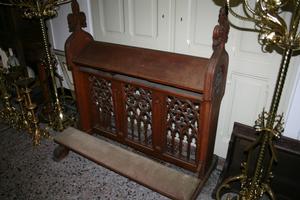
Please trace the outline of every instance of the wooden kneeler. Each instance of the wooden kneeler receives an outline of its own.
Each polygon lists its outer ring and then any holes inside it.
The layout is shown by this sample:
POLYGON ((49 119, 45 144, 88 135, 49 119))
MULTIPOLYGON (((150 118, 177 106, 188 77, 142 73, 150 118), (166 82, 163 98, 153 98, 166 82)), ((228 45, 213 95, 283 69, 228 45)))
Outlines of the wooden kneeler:
MULTIPOLYGON (((54 150, 54 160, 59 161, 68 155, 69 150, 71 150, 94 162, 111 170, 121 175, 133 180, 170 198, 184 200, 195 199, 203 186, 213 168, 213 167, 208 171, 210 171, 204 179, 200 179, 183 173, 170 168, 143 156, 137 154, 123 148, 107 142, 71 127, 69 127, 60 134, 55 137, 54 141, 60 145, 54 150)), ((214 161, 216 164, 216 157, 214 161)))

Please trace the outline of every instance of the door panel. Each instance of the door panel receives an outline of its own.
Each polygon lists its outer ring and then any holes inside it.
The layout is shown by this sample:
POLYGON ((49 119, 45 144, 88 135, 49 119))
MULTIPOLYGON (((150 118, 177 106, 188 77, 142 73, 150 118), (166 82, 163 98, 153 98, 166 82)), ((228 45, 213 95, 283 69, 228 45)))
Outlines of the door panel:
POLYGON ((171 33, 172 23, 171 25, 172 8, 171 4, 172 0, 93 0, 91 3, 93 23, 94 33, 96 40, 127 45, 163 50, 171 51, 171 44, 172 40, 171 33))
POLYGON ((175 52, 192 55, 198 56, 207 57, 211 56, 212 50, 211 46, 212 42, 212 33, 213 29, 217 22, 219 9, 212 1, 190 0, 176 0, 176 10, 175 33, 175 52))
POLYGON ((125 31, 125 29, 124 24, 125 26, 124 17, 124 4, 123 0, 103 0, 103 21, 104 19, 103 28, 104 32, 111 32, 124 33, 125 31))
POLYGON ((231 98, 231 106, 232 110, 230 122, 228 123, 232 124, 236 121, 245 124, 252 126, 258 115, 262 110, 260 109, 265 106, 268 98, 268 93, 267 91, 268 87, 268 83, 267 79, 259 77, 251 76, 244 74, 240 74, 234 72, 231 79, 232 83, 231 89, 232 93, 231 98), (255 102, 250 104, 245 105, 245 102, 249 102, 249 100, 255 102))
POLYGON ((130 6, 129 13, 131 18, 130 19, 130 25, 129 23, 131 33, 133 36, 148 37, 153 38, 157 37, 157 30, 158 26, 157 25, 157 0, 132 0, 134 1, 130 1, 130 6))

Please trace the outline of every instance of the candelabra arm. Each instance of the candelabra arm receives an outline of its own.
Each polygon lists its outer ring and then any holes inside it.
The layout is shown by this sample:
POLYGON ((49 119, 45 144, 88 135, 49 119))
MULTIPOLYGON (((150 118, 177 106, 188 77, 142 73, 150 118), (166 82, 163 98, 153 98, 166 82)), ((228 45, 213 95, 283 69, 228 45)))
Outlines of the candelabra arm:
POLYGON ((299 48, 299 44, 294 44, 294 42, 296 39, 298 29, 299 25, 300 17, 300 1, 297 1, 297 5, 295 7, 294 13, 292 17, 290 29, 290 35, 289 40, 292 41, 292 47, 294 47, 294 45, 299 48))
MULTIPOLYGON (((237 12, 233 11, 232 7, 230 5, 230 0, 228 0, 226 1, 228 9, 228 10, 232 16, 233 16, 243 21, 247 21, 257 23, 258 21, 254 18, 246 17, 236 13, 237 12)), ((254 12, 252 9, 250 11, 251 13, 254 12)), ((248 8, 248 3, 247 6, 248 8)))
POLYGON ((58 0, 56 4, 56 5, 60 5, 69 3, 73 0, 58 0))

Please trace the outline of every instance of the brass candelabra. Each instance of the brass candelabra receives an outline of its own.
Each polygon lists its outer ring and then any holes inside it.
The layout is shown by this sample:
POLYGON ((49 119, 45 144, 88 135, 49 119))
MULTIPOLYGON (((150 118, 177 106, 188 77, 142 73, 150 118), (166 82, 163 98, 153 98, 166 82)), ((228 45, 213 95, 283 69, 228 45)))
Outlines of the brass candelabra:
POLYGON ((58 93, 55 73, 56 69, 56 62, 55 58, 51 53, 49 45, 49 41, 45 23, 46 20, 53 17, 57 15, 58 6, 62 4, 68 3, 72 0, 8 0, 8 3, 0 3, 0 4, 17 7, 21 9, 24 15, 24 17, 30 19, 35 18, 39 20, 42 35, 42 39, 45 56, 43 61, 44 65, 49 72, 51 85, 53 92, 53 98, 52 105, 53 109, 50 115, 49 120, 49 125, 55 130, 62 131, 64 128, 72 123, 72 119, 65 115, 60 98, 58 93))
POLYGON ((34 82, 34 78, 27 78, 21 77, 22 71, 7 72, 2 68, 0 71, 0 91, 2 99, 3 104, 0 110, 0 119, 1 121, 18 130, 27 131, 32 137, 33 145, 38 145, 42 137, 46 138, 50 138, 48 130, 40 127, 38 119, 35 112, 37 107, 35 103, 32 102, 30 85, 34 82), (14 90, 16 94, 13 99, 11 94, 14 90), (12 88, 8 87, 8 86, 12 85, 12 88), (14 98, 16 102, 14 104, 14 98))
MULTIPOLYGON (((253 30, 259 33, 259 42, 265 47, 278 47, 283 50, 282 59, 273 96, 269 112, 263 111, 255 122, 254 126, 259 135, 258 139, 246 150, 247 160, 241 164, 242 169, 241 174, 225 179, 217 191, 217 200, 224 197, 223 192, 225 189, 229 191, 233 183, 239 182, 241 187, 235 199, 248 200, 255 200, 259 199, 265 194, 269 196, 272 200, 276 198, 270 184, 272 177, 272 170, 273 162, 277 160, 273 140, 280 137, 283 131, 283 114, 278 115, 277 112, 291 57, 295 51, 300 49, 300 33, 297 33, 300 19, 300 0, 257 0, 253 1, 254 5, 252 8, 250 0, 241 0, 242 4, 244 15, 237 14, 231 7, 231 1, 227 0, 227 5, 230 13, 235 17, 241 20, 253 22, 255 26, 253 30), (281 14, 287 9, 291 9, 292 17, 288 25, 281 14), (253 170, 250 166, 251 155, 255 153, 255 149, 258 149, 258 157, 253 170)), ((225 199, 232 199, 229 196, 225 199)))

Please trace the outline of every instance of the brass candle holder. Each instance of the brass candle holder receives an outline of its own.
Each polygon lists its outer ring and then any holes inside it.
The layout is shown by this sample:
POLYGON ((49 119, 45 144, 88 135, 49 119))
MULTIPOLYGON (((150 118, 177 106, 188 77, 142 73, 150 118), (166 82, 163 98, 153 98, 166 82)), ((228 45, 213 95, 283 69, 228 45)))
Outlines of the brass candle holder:
MULTIPOLYGON (((259 136, 257 140, 245 151, 247 155, 247 160, 241 163, 241 174, 225 179, 218 189, 216 196, 218 200, 224 197, 223 190, 230 190, 232 184, 239 182, 241 187, 237 195, 234 199, 249 200, 255 200, 260 199, 263 195, 267 195, 273 200, 276 198, 270 184, 272 177, 272 171, 273 161, 277 162, 277 156, 274 147, 274 139, 279 138, 284 130, 283 125, 283 114, 277 114, 279 104, 289 64, 294 51, 300 49, 300 33, 297 33, 300 19, 300 0, 255 0, 253 9, 250 5, 250 0, 241 0, 245 15, 238 14, 231 9, 231 0, 227 0, 227 5, 230 13, 235 17, 241 20, 253 22, 255 25, 253 31, 258 32, 259 36, 259 41, 265 48, 275 46, 283 50, 282 59, 273 96, 269 112, 263 111, 255 122, 254 126, 259 136), (287 7, 291 9, 292 15, 289 28, 287 24, 281 15, 287 7), (258 149, 258 158, 255 163, 254 170, 251 170, 251 155, 255 154, 255 149, 258 149)), ((229 196, 225 199, 232 199, 229 196)))
POLYGON ((40 144, 41 137, 42 138, 51 138, 47 126, 45 129, 40 127, 39 125, 39 121, 35 113, 37 106, 36 104, 32 102, 31 94, 32 90, 29 86, 34 80, 33 78, 25 78, 18 80, 16 84, 18 89, 17 96, 17 100, 21 105, 20 104, 21 119, 25 120, 21 123, 21 127, 26 130, 31 136, 32 134, 33 145, 35 146, 40 144))
POLYGON ((18 130, 27 130, 30 128, 28 118, 27 120, 26 109, 24 103, 24 97, 20 88, 17 83, 18 81, 21 77, 23 72, 20 70, 15 70, 14 72, 10 72, 5 75, 11 80, 13 87, 15 90, 16 96, 15 98, 17 106, 16 109, 18 112, 18 120, 16 125, 18 130))
POLYGON ((46 20, 57 15, 57 10, 59 5, 71 2, 68 0, 8 0, 8 3, 0 3, 1 4, 11 6, 15 6, 23 10, 24 17, 30 19, 35 18, 39 20, 41 30, 42 34, 43 46, 45 54, 45 58, 44 58, 43 62, 50 74, 51 87, 53 91, 53 100, 52 105, 53 109, 49 118, 49 124, 54 130, 61 131, 69 125, 72 124, 72 119, 64 114, 62 104, 58 94, 57 87, 55 72, 56 68, 56 62, 54 57, 51 53, 49 45, 49 41, 46 29, 45 20, 46 20))

